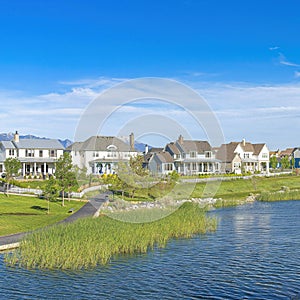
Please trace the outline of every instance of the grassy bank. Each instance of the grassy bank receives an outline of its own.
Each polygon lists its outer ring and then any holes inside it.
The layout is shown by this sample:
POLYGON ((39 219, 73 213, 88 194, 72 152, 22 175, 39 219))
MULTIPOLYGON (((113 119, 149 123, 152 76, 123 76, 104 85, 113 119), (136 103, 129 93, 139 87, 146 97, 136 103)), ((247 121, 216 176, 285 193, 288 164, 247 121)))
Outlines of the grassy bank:
POLYGON ((6 255, 5 259, 8 265, 29 268, 56 269, 85 269, 95 267, 100 264, 107 264, 113 256, 117 255, 139 253, 144 253, 155 247, 164 247, 170 238, 190 237, 195 234, 203 234, 209 231, 215 231, 217 224, 216 219, 206 217, 205 209, 202 209, 197 205, 190 203, 186 203, 174 213, 163 219, 150 223, 134 224, 136 223, 125 223, 104 216, 94 219, 90 218, 79 220, 73 223, 66 225, 59 225, 34 233, 27 237, 21 244, 20 248, 14 252, 6 255))
POLYGON ((281 189, 280 191, 269 193, 271 192, 264 192, 260 194, 257 198, 258 201, 263 201, 268 202, 277 201, 296 200, 300 200, 300 190, 292 190, 292 191, 288 189, 281 189))
POLYGON ((55 223, 67 217, 69 208, 77 210, 84 204, 83 202, 73 201, 69 202, 65 200, 65 207, 61 207, 61 201, 50 203, 50 215, 47 214, 47 201, 36 197, 30 197, 11 195, 7 196, 3 194, 0 194, 0 236, 16 233, 29 231, 55 223))

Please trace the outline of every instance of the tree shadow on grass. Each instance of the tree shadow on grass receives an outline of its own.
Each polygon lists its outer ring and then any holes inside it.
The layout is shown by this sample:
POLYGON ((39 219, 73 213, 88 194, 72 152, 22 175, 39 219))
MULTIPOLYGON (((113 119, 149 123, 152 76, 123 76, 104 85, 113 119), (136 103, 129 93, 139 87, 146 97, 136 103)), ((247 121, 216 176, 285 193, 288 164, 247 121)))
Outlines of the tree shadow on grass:
POLYGON ((45 208, 40 206, 34 205, 36 206, 31 206, 31 210, 32 209, 43 211, 47 211, 47 208, 45 208))

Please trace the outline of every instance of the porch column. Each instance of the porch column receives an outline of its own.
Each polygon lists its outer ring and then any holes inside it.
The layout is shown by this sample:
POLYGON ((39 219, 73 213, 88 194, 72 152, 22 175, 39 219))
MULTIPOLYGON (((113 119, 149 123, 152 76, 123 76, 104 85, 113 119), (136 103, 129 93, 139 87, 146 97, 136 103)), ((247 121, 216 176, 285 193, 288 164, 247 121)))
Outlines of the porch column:
POLYGON ((45 176, 46 174, 46 162, 44 162, 44 172, 43 172, 45 176))
POLYGON ((92 173, 97 174, 97 165, 98 164, 94 163, 94 169, 93 167, 94 171, 93 169, 94 172, 92 173))
POLYGON ((212 163, 212 172, 215 173, 215 163, 212 163))
POLYGON ((266 162, 266 170, 268 176, 269 174, 269 162, 266 162))
POLYGON ((34 168, 33 173, 36 177, 36 162, 34 162, 34 168))
POLYGON ((22 174, 24 177, 26 173, 25 164, 24 162, 22 165, 22 174))

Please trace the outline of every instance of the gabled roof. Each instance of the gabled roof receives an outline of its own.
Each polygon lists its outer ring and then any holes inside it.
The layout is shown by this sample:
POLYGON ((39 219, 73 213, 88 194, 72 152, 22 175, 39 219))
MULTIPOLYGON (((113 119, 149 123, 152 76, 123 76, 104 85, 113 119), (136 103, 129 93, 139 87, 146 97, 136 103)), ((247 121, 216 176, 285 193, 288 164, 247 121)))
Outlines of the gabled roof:
POLYGON ((266 144, 262 143, 260 144, 253 144, 254 151, 254 155, 259 155, 263 148, 266 144))
POLYGON ((294 148, 288 148, 280 152, 280 153, 281 158, 283 156, 288 156, 292 155, 293 151, 294 153, 294 148))
POLYGON ((165 149, 169 148, 172 153, 175 154, 179 155, 180 153, 180 152, 175 143, 173 142, 169 143, 168 143, 165 148, 165 149))
POLYGON ((185 153, 187 153, 191 151, 195 151, 199 153, 203 153, 206 151, 212 151, 212 148, 210 144, 206 141, 188 140, 183 140, 181 144, 178 140, 178 143, 182 148, 185 153))
POLYGON ((54 139, 20 139, 19 142, 12 142, 17 148, 22 149, 57 149, 62 150, 66 149, 64 147, 58 140, 54 139))
POLYGON ((236 155, 235 151, 239 143, 237 142, 232 142, 228 144, 222 144, 217 153, 216 154, 216 158, 224 162, 232 162, 232 161, 237 154, 236 155))
POLYGON ((152 147, 148 152, 153 153, 155 153, 163 151, 163 148, 156 147, 152 147))
POLYGON ((127 152, 131 151, 130 146, 120 139, 116 137, 110 136, 92 136, 85 141, 83 142, 77 142, 71 145, 68 149, 76 151, 107 151, 110 147, 113 148, 115 147, 115 151, 122 151, 127 152))
POLYGON ((173 163, 174 161, 173 157, 171 156, 169 152, 161 151, 163 152, 159 152, 154 154, 158 160, 162 163, 173 163))
POLYGON ((254 151, 255 151, 252 143, 247 142, 246 141, 244 145, 242 141, 241 143, 239 143, 242 148, 244 152, 250 152, 254 153, 254 151))
POLYGON ((6 149, 16 149, 15 145, 11 142, 13 141, 1 141, 1 143, 4 147, 6 149))

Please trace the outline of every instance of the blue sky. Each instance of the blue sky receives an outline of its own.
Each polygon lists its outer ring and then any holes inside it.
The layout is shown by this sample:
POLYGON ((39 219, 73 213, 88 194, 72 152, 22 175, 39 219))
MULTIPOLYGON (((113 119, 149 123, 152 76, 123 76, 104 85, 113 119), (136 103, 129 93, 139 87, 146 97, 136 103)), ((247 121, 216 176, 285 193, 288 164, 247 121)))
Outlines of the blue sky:
MULTIPOLYGON (((1 133, 18 129, 20 133, 72 139, 80 116, 89 103, 103 90, 127 79, 142 77, 159 77, 175 79, 188 85, 200 93, 215 112, 223 129, 226 141, 245 139, 255 142, 267 142, 271 149, 300 145, 297 139, 300 123, 300 42, 299 1, 234 1, 192 0, 136 1, 66 0, 62 1, 2 0, 0 4, 0 100, 1 133)), ((144 106, 144 114, 160 111, 158 107, 144 106)), ((194 138, 204 138, 202 134, 193 133, 194 138)), ((137 113, 141 113, 141 107, 136 107, 137 113)), ((102 134, 114 134, 108 131, 102 134)))

